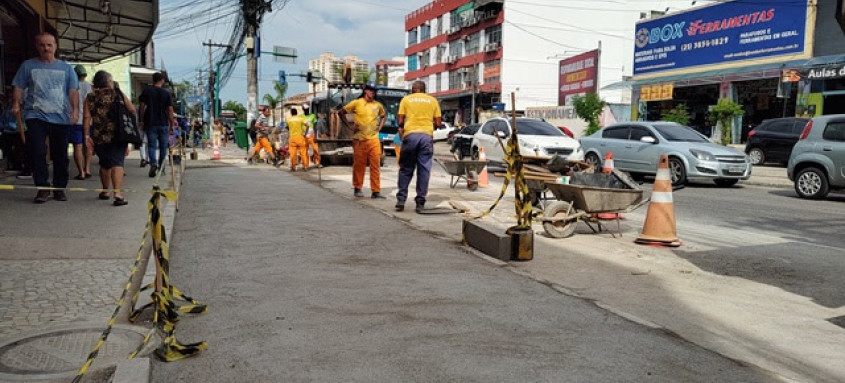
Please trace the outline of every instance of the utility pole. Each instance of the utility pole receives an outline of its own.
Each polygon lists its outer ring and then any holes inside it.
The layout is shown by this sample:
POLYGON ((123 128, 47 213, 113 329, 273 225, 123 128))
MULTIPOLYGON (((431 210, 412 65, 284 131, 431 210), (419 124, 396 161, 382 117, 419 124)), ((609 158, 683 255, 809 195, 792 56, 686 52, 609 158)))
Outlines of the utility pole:
POLYGON ((258 34, 264 13, 272 11, 270 0, 242 0, 246 29, 247 67, 247 126, 250 126, 253 120, 257 118, 258 114, 258 98, 257 59, 260 53, 260 42, 258 34))
POLYGON ((203 43, 203 46, 208 46, 209 73, 207 99, 209 104, 208 113, 208 124, 210 128, 212 120, 216 115, 216 110, 217 106, 215 100, 214 94, 216 78, 216 73, 213 68, 212 47, 219 47, 231 49, 231 46, 226 44, 212 43, 211 38, 207 43, 203 43))

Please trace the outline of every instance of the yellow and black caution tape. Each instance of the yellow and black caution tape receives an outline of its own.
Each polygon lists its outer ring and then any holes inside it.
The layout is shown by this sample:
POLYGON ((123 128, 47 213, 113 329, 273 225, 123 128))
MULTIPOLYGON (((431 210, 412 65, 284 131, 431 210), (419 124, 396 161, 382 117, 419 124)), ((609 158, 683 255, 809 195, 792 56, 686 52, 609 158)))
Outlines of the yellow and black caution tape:
MULTIPOLYGON (((207 348, 207 342, 201 342, 183 345, 176 340, 175 333, 175 325, 178 321, 179 313, 205 313, 208 307, 187 296, 170 283, 169 276, 169 253, 165 231, 160 211, 158 207, 159 201, 162 196, 169 200, 174 200, 179 196, 173 191, 162 191, 156 186, 149 202, 150 216, 150 223, 153 242, 153 253, 156 257, 157 277, 156 284, 161 286, 152 293, 152 303, 132 312, 130 318, 134 319, 138 317, 143 309, 150 306, 155 306, 153 321, 155 326, 145 337, 143 343, 128 357, 133 358, 149 341, 156 329, 160 329, 165 335, 164 344, 155 351, 156 355, 164 361, 174 361, 192 356, 207 348), (177 306, 174 300, 180 300, 190 304, 177 306)), ((147 285, 145 289, 152 287, 147 285)))
POLYGON ((141 242, 133 265, 128 280, 105 330, 103 332, 81 368, 78 371, 73 383, 78 383, 87 372, 94 360, 98 355, 99 351, 109 336, 115 322, 118 314, 128 292, 131 287, 133 278, 143 257, 143 250, 146 244, 146 239, 150 228, 149 219, 143 231, 141 242))
POLYGON ((0 184, 0 190, 29 190, 60 191, 58 190, 69 192, 110 192, 113 190, 119 193, 135 193, 140 192, 140 190, 128 189, 113 189, 91 188, 66 187, 62 188, 43 186, 17 185, 11 184, 0 184))

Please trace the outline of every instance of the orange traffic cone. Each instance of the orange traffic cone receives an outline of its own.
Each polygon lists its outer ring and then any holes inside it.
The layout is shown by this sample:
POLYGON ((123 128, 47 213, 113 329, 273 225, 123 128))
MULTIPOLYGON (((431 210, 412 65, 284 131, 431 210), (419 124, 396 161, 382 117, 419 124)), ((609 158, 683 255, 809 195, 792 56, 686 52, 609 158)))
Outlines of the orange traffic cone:
POLYGON ((681 243, 676 234, 676 227, 673 203, 672 187, 667 155, 661 155, 645 222, 641 233, 634 243, 650 245, 672 247, 679 247, 681 243))
POLYGON ((219 147, 215 145, 213 148, 213 155, 212 160, 219 160, 220 158, 220 152, 219 147))
MULTIPOLYGON (((612 173, 614 168, 614 163, 613 156, 612 152, 607 152, 605 158, 602 168, 602 173, 612 173)), ((605 220, 613 220, 618 218, 622 218, 621 214, 615 213, 597 213, 596 216, 598 219, 605 220)))
MULTIPOLYGON (((484 187, 489 187, 489 177, 486 164, 485 164, 482 169, 478 175, 478 182, 479 186, 484 187)), ((479 160, 485 162, 487 161, 486 154, 483 147, 479 149, 479 160)))

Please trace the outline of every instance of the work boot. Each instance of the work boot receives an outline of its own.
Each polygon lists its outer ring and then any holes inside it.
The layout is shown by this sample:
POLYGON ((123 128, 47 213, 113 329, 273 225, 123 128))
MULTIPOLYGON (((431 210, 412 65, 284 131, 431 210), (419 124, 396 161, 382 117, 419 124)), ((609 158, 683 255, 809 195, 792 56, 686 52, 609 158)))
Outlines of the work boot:
POLYGON ((158 167, 154 164, 150 164, 150 168, 148 174, 149 177, 155 177, 157 172, 158 167))
POLYGON ((48 201, 50 195, 50 191, 48 190, 39 190, 33 202, 39 204, 44 203, 48 201))
POLYGON ((354 197, 364 197, 363 192, 359 189, 355 188, 353 193, 354 197))
POLYGON ((140 161, 140 167, 143 168, 147 166, 148 162, 146 160, 142 159, 140 161))
POLYGON ((67 201, 67 196, 65 191, 63 190, 57 190, 53 192, 53 196, 55 200, 60 201, 67 201))
POLYGON ((396 211, 399 212, 403 211, 404 209, 404 202, 402 201, 397 201, 396 205, 394 206, 396 211))
POLYGON ((415 208, 415 212, 419 214, 420 212, 421 214, 424 209, 424 204, 418 203, 417 203, 415 208))
POLYGON ((380 192, 373 192, 371 196, 372 199, 386 199, 386 197, 382 196, 380 192))

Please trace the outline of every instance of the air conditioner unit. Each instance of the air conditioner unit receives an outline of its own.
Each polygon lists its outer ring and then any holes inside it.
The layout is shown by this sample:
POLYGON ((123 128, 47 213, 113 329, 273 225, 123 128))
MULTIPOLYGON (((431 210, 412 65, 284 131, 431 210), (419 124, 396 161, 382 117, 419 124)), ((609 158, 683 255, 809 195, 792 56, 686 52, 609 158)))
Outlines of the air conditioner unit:
POLYGON ((461 28, 460 26, 453 26, 448 30, 448 34, 454 34, 460 32, 461 28))
POLYGON ((445 58, 445 62, 448 63, 453 63, 457 61, 458 57, 456 56, 446 56, 445 58))
POLYGON ((461 74, 465 74, 469 73, 469 72, 468 68, 461 68, 457 70, 457 73, 461 74))
POLYGON ((470 84, 466 82, 462 82, 461 85, 461 89, 464 90, 469 88, 470 86, 470 84))

